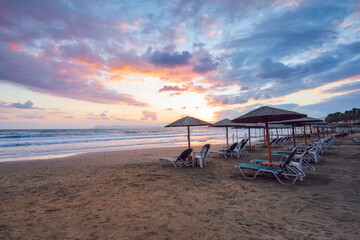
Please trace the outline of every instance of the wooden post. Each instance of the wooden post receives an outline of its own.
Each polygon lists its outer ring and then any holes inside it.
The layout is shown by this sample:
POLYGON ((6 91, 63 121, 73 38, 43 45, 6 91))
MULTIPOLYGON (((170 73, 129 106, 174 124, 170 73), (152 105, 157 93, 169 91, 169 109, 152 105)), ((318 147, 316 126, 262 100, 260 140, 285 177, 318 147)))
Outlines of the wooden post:
POLYGON ((303 126, 304 131, 304 135, 305 147, 307 147, 307 142, 306 129, 306 125, 303 126))
POLYGON ((314 142, 312 130, 312 126, 310 125, 309 125, 310 129, 310 133, 312 142, 313 145, 314 143, 314 142))
POLYGON ((279 138, 278 132, 278 128, 276 128, 277 139, 278 138, 279 138))
MULTIPOLYGON (((263 136, 264 134, 264 143, 266 143, 266 133, 265 135, 266 130, 265 128, 263 134, 264 132, 263 136)), ((267 130, 268 132, 268 129, 267 130)))
POLYGON ((191 127, 187 126, 188 134, 188 148, 190 148, 190 128, 191 127))
POLYGON ((251 141, 250 128, 248 128, 249 142, 249 146, 250 152, 252 150, 251 147, 251 141))
POLYGON ((268 126, 268 122, 265 122, 266 139, 267 143, 268 151, 268 155, 269 163, 272 164, 272 157, 271 152, 270 139, 268 126))
POLYGON ((228 127, 226 127, 226 137, 227 145, 227 149, 229 149, 228 136, 228 127))
POLYGON ((295 135, 294 128, 294 124, 292 124, 292 130, 293 142, 293 146, 295 149, 296 145, 295 135))

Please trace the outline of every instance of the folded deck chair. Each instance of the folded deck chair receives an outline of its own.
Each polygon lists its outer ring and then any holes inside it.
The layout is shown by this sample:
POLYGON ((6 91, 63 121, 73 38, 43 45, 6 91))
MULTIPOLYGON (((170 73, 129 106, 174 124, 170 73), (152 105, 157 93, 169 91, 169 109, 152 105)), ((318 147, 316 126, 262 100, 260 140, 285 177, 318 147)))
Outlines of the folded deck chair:
POLYGON ((161 167, 162 165, 162 161, 166 161, 170 162, 175 166, 173 167, 177 168, 177 163, 181 162, 181 166, 183 165, 188 167, 192 166, 192 167, 194 166, 194 162, 193 160, 189 160, 188 158, 191 154, 193 150, 192 148, 189 148, 185 150, 176 158, 177 157, 163 157, 158 159, 160 163, 161 167))
POLYGON ((230 158, 236 156, 238 156, 238 154, 235 150, 237 147, 239 143, 233 143, 229 148, 225 150, 221 150, 213 152, 210 153, 216 153, 221 155, 225 157, 226 158, 230 158))
POLYGON ((266 173, 267 172, 273 174, 276 178, 281 184, 287 184, 280 179, 282 176, 288 179, 291 178, 289 177, 294 178, 293 182, 290 184, 294 184, 298 178, 301 182, 303 180, 302 173, 299 173, 298 169, 295 168, 289 165, 295 154, 297 149, 295 147, 294 149, 283 164, 281 168, 265 166, 250 164, 239 164, 234 167, 238 168, 245 179, 254 179, 256 178, 258 174, 266 173), (245 175, 243 171, 244 169, 256 171, 254 176, 250 177, 245 175))
POLYGON ((196 159, 198 162, 201 168, 203 167, 203 162, 205 167, 206 165, 206 163, 210 161, 212 158, 212 156, 208 152, 210 148, 211 145, 209 144, 205 144, 200 151, 201 152, 194 152, 193 155, 193 159, 196 159))

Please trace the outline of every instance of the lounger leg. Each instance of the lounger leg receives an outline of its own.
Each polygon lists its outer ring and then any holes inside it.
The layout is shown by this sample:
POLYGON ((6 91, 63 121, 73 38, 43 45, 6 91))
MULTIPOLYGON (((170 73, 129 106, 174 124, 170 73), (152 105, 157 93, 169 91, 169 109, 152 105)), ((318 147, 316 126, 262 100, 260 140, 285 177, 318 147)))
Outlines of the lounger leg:
POLYGON ((290 184, 288 183, 286 183, 282 181, 281 180, 277 174, 273 172, 273 173, 276 178, 281 184, 288 185, 293 185, 295 183, 299 176, 296 174, 296 178, 295 175, 291 175, 295 177, 294 181, 290 184))
POLYGON ((251 180, 256 178, 256 177, 260 171, 257 171, 253 177, 249 177, 245 175, 241 168, 241 167, 234 166, 237 167, 239 169, 242 175, 245 179, 251 179, 251 180))
POLYGON ((199 162, 198 163, 202 169, 203 167, 203 160, 201 156, 197 156, 195 159, 199 162))

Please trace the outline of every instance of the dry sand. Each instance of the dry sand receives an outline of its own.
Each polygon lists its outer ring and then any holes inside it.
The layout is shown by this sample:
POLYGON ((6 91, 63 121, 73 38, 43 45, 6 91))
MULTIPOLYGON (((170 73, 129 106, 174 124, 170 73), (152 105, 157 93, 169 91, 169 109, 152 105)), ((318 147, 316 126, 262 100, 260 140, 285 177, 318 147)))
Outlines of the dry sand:
POLYGON ((264 156, 265 150, 247 154, 241 159, 224 159, 216 156, 210 164, 203 169, 198 167, 175 169, 169 164, 160 168, 157 157, 178 155, 183 148, 169 148, 110 152, 85 154, 54 160, 0 163, 0 239, 355 239, 360 239, 360 145, 352 141, 358 134, 339 139, 336 145, 321 156, 321 162, 316 165, 316 172, 308 172, 304 181, 291 186, 285 186, 278 183, 274 177, 261 176, 254 180, 246 180, 242 178, 235 164, 264 156))

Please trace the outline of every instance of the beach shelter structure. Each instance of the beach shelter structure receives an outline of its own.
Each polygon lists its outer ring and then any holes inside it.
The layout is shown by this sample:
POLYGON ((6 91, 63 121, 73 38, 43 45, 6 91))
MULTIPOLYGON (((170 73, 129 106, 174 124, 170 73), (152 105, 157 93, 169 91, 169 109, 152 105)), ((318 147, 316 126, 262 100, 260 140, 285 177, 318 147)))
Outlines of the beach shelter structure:
POLYGON ((227 118, 224 119, 219 121, 209 126, 212 127, 225 127, 226 129, 226 138, 227 148, 229 148, 228 137, 228 127, 235 127, 239 125, 239 124, 231 122, 231 120, 227 118))
POLYGON ((187 127, 188 148, 190 148, 190 127, 193 126, 207 126, 211 125, 210 123, 203 121, 199 119, 188 116, 185 117, 180 119, 172 123, 165 126, 166 127, 187 127))
MULTIPOLYGON (((295 126, 303 126, 303 130, 304 136, 305 146, 307 146, 306 133, 306 125, 307 125, 311 124, 309 123, 322 122, 322 120, 314 118, 308 117, 304 117, 306 118, 303 118, 287 120, 273 122, 271 123, 282 124, 288 124, 292 126, 293 145, 293 147, 296 147, 296 143, 294 130, 295 126)), ((311 128, 310 129, 311 131, 311 128)))
POLYGON ((268 156, 270 164, 272 164, 271 148, 270 144, 269 127, 269 122, 287 120, 293 119, 302 118, 306 117, 307 115, 291 111, 276 108, 265 106, 259 108, 249 112, 232 120, 232 122, 239 123, 265 123, 266 139, 268 152, 268 156))

